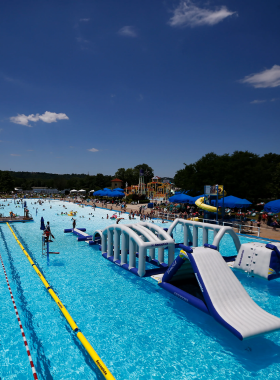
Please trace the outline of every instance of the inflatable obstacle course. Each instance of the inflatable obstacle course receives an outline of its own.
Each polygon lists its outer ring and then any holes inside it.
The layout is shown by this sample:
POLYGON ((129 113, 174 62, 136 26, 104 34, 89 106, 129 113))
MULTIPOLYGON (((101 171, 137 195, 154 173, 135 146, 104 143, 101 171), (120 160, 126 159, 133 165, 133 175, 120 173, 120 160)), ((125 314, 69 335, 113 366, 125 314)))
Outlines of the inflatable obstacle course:
POLYGON ((101 239, 102 253, 103 257, 109 260, 119 266, 141 277, 149 276, 164 272, 169 264, 170 265, 174 259, 175 244, 173 238, 164 230, 160 227, 151 223, 140 222, 140 223, 125 225, 118 225, 116 224, 109 226, 102 231, 100 237, 100 232, 92 234, 95 239, 98 234, 101 239), (168 248, 168 265, 164 261, 164 249, 168 248), (157 267, 153 269, 146 269, 146 261, 157 267), (155 258, 155 250, 157 250, 158 256, 157 261, 155 258))
MULTIPOLYGON (((141 277, 151 276, 158 281, 159 286, 214 318, 220 324, 241 340, 280 329, 280 319, 268 313, 259 307, 249 296, 228 265, 228 261, 234 262, 236 256, 222 257, 218 250, 220 242, 225 234, 229 234, 232 238, 239 256, 242 254, 242 248, 238 237, 231 227, 227 227, 180 219, 176 219, 171 225, 167 231, 155 224, 144 222, 126 225, 110 225, 102 231, 97 229, 92 236, 86 234, 84 229, 74 229, 64 230, 64 232, 71 232, 84 239, 88 243, 99 245, 103 257, 120 267, 141 277), (174 261, 175 250, 175 244, 172 233, 177 225, 181 225, 184 233, 184 244, 178 242, 176 246, 182 249, 174 261), (203 246, 198 248, 198 229, 202 228, 203 246), (209 245, 208 236, 209 229, 214 232, 214 241, 209 245), (146 263, 154 265, 154 269, 147 268, 146 263), (165 249, 169 250, 166 258, 165 249)), ((265 245, 265 255, 270 255, 269 266, 278 274, 274 258, 280 257, 279 251, 280 245, 265 245)), ((264 261, 260 260, 259 265, 265 267, 264 261)))
POLYGON ((261 243, 246 243, 241 245, 239 252, 232 267, 235 269, 244 271, 253 276, 261 277, 269 281, 280 277, 280 243, 267 244, 261 243))
POLYGON ((241 340, 251 338, 266 333, 280 329, 280 318, 274 316, 261 309, 250 297, 227 264, 221 255, 217 250, 205 247, 199 247, 195 248, 185 247, 185 252, 181 251, 179 255, 165 273, 159 285, 163 288, 181 299, 213 317, 219 323, 241 340))

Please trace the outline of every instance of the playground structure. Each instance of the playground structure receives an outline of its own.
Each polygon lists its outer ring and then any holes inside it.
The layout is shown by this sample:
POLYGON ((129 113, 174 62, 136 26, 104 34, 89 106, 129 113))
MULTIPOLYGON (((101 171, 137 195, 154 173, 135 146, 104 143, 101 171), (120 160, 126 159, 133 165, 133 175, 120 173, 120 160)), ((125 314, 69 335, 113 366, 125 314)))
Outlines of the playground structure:
POLYGON ((139 184, 137 185, 132 185, 130 189, 131 189, 130 193, 133 194, 146 194, 147 198, 153 200, 153 199, 162 200, 167 200, 171 194, 172 186, 172 184, 168 182, 161 182, 161 178, 157 176, 153 177, 151 182, 147 183, 147 186, 144 182, 144 178, 143 174, 140 174, 139 179, 139 184))
MULTIPOLYGON (((250 338, 280 329, 280 319, 268 313, 259 307, 250 297, 232 271, 236 268, 248 272, 247 261, 250 257, 249 252, 253 248, 247 244, 241 244, 237 235, 231 227, 222 226, 181 219, 176 219, 167 230, 151 223, 143 222, 126 225, 111 225, 102 230, 96 230, 92 236, 85 233, 85 229, 68 229, 63 232, 73 232, 81 240, 93 245, 97 245, 102 252, 103 257, 120 267, 140 277, 152 277, 158 281, 158 285, 162 288, 214 318, 220 324, 241 340, 250 338), (219 245, 224 234, 229 234, 233 240, 238 256, 223 257, 219 251, 219 245), (183 225, 184 243, 175 243, 173 239, 173 232, 179 225, 183 225), (198 228, 202 229, 203 246, 198 246, 198 228), (209 231, 213 231, 214 237, 212 244, 209 244, 209 231), (180 254, 174 260, 175 248, 181 248, 180 254), (151 264, 155 267, 151 269, 145 268, 147 263, 151 264), (228 266, 229 262, 233 263, 233 270, 228 266), (168 252, 167 257, 163 254, 166 248, 168 252), (243 255, 246 248, 248 254, 243 255)), ((280 245, 258 245, 254 255, 259 257, 257 264, 254 268, 254 273, 269 280, 280 277, 280 261, 280 245)), ((255 265, 257 260, 253 260, 251 265, 255 265)))
POLYGON ((150 199, 160 199, 164 200, 168 198, 171 194, 172 187, 171 183, 164 183, 160 181, 161 179, 162 178, 156 176, 152 178, 152 182, 147 183, 147 197, 150 199))

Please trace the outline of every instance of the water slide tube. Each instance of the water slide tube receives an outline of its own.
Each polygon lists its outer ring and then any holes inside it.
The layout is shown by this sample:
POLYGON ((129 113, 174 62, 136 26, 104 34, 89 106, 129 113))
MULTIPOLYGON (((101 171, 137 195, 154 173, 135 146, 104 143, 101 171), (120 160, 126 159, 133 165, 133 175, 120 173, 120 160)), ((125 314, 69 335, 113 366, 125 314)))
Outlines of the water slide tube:
POLYGON ((208 205, 202 202, 204 202, 204 197, 200 197, 202 198, 198 198, 195 203, 197 207, 198 207, 206 211, 211 212, 217 212, 217 208, 213 206, 208 205))

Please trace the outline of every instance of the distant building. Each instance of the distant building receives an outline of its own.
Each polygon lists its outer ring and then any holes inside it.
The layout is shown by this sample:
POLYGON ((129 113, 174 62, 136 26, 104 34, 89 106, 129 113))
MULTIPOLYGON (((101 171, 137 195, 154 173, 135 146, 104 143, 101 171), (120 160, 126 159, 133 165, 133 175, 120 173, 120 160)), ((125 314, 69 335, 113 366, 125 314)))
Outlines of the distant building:
POLYGON ((33 193, 42 194, 56 194, 60 193, 59 190, 51 188, 45 187, 32 187, 32 189, 33 193))
POLYGON ((112 189, 117 188, 122 188, 123 181, 117 178, 116 178, 112 180, 111 181, 111 187, 112 189))

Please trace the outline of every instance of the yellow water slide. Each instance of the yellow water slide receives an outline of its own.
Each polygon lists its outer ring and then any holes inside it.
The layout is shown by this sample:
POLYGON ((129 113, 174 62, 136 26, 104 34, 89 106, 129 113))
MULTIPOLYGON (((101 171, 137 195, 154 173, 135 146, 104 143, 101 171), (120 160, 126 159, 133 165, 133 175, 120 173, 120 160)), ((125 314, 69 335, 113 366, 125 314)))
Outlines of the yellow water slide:
MULTIPOLYGON (((204 203, 204 197, 201 197, 197 199, 195 203, 197 207, 198 207, 206 211, 211 212, 217 212, 217 207, 211 206, 204 203)), ((219 199, 220 198, 222 198, 223 188, 223 186, 218 186, 219 199)), ((224 196, 226 196, 226 192, 224 190, 224 196)))
POLYGON ((204 202, 204 197, 200 197, 202 198, 198 198, 195 203, 196 205, 197 206, 202 209, 209 212, 216 212, 217 210, 217 208, 213 206, 208 205, 202 202, 204 202))

